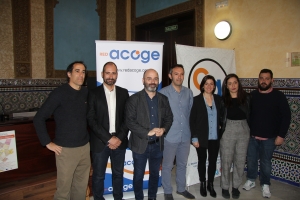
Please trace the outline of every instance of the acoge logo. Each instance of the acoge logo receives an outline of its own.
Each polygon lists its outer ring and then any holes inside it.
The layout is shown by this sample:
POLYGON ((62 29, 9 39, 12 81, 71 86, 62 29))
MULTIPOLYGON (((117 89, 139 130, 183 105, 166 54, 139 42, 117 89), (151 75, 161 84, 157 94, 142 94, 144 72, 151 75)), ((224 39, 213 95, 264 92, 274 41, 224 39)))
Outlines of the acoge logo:
POLYGON ((221 95, 222 93, 222 88, 221 90, 223 80, 227 74, 226 73, 222 66, 216 61, 212 59, 206 58, 198 61, 194 64, 190 71, 188 79, 188 86, 193 92, 195 96, 199 94, 200 92, 200 84, 204 76, 209 74, 210 75, 214 76, 216 80, 216 89, 215 94, 221 95))
POLYGON ((125 49, 125 50, 114 49, 109 52, 100 52, 100 56, 108 56, 113 60, 117 60, 121 59, 122 60, 126 60, 130 59, 137 60, 141 61, 143 63, 147 63, 151 60, 157 60, 160 58, 160 54, 158 51, 154 51, 144 50, 143 51, 135 50, 130 51, 125 49))

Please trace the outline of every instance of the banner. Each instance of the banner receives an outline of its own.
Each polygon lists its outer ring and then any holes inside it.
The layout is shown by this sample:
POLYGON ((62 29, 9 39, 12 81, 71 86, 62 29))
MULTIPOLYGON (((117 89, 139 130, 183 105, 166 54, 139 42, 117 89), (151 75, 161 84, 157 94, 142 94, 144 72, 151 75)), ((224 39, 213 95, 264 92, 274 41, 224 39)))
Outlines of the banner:
POLYGON ((161 89, 162 61, 162 57, 163 43, 143 42, 112 41, 102 41, 98 40, 100 41, 96 41, 96 62, 97 84, 101 85, 103 80, 102 79, 101 74, 103 66, 106 62, 112 61, 117 65, 118 69, 118 77, 116 85, 126 88, 129 92, 131 94, 135 93, 143 89, 142 79, 144 71, 150 68, 155 69, 158 73, 160 80, 158 89, 161 89))
MULTIPOLYGON (((124 166, 123 185, 123 192, 133 191, 133 182, 132 184, 133 176, 133 169, 134 171, 133 164, 134 162, 132 157, 132 153, 130 149, 129 148, 126 150, 124 166)), ((112 177, 111 162, 109 158, 106 170, 105 182, 104 185, 104 194, 108 194, 112 193, 113 189, 112 184, 112 177)), ((145 169, 143 185, 143 189, 148 189, 149 172, 148 160, 145 169)), ((160 176, 158 184, 158 187, 162 186, 161 185, 161 172, 160 170, 159 176, 160 176)), ((130 197, 133 198, 134 198, 134 196, 130 197)))
MULTIPOLYGON (((160 80, 158 90, 162 87, 161 81, 162 69, 162 57, 163 43, 142 42, 112 41, 101 41, 96 41, 96 59, 97 85, 101 85, 103 81, 101 74, 104 64, 110 61, 114 62, 118 68, 118 76, 116 85, 128 89, 130 96, 144 88, 142 81, 144 71, 151 68, 157 70, 160 80)), ((133 159, 131 150, 127 149, 126 152, 124 166, 123 192, 133 191, 133 187, 132 183, 133 177, 133 159)), ((113 190, 111 180, 112 175, 111 168, 111 164, 109 159, 106 170, 104 194, 110 194, 113 190)), ((146 166, 144 178, 143 188, 148 188, 149 171, 148 164, 146 166)), ((161 179, 160 177, 158 186, 161 186, 161 179)))
POLYGON ((180 45, 176 44, 176 51, 177 63, 183 65, 185 69, 185 76, 184 80, 183 85, 189 88, 193 91, 194 97, 200 93, 200 84, 203 77, 208 74, 212 75, 216 80, 216 89, 215 93, 221 96, 221 89, 222 83, 226 75, 230 73, 236 73, 235 58, 235 54, 234 50, 211 48, 194 47, 192 46, 180 45))
POLYGON ((16 149, 16 145, 15 130, 11 131, 0 132, 0 173, 15 169, 19 168, 18 167, 17 153, 16 149))
MULTIPOLYGON (((185 69, 185 72, 183 85, 189 88, 193 91, 193 95, 196 96, 200 93, 200 84, 204 76, 208 74, 212 75, 216 80, 216 89, 215 93, 221 96, 222 94, 222 85, 223 81, 227 74, 232 73, 236 73, 235 58, 235 54, 234 50, 221 49, 213 48, 207 48, 197 47, 182 45, 175 45, 176 51, 177 63, 183 65, 185 69)), ((186 185, 189 186, 194 184, 199 183, 199 174, 197 178, 197 173, 193 173, 194 170, 187 170, 186 179, 186 185)), ((189 168, 194 167, 199 164, 195 162, 195 154, 189 154, 187 166, 189 168)), ((221 165, 220 156, 218 156, 215 177, 221 176, 221 165)), ((206 163, 206 167, 208 167, 208 160, 206 163)))

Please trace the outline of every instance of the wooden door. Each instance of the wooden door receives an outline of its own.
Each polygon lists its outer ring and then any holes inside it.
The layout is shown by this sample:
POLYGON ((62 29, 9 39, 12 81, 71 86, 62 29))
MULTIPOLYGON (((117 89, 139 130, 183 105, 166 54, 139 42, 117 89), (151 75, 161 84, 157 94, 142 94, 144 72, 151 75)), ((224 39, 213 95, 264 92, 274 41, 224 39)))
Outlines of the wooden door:
POLYGON ((195 15, 194 11, 191 11, 174 16, 151 22, 137 26, 135 30, 135 41, 161 42, 165 43, 164 44, 163 49, 163 59, 162 78, 161 76, 162 82, 162 87, 169 85, 171 81, 169 80, 168 75, 169 70, 172 65, 176 64, 176 57, 175 44, 181 44, 186 45, 195 46, 195 15))

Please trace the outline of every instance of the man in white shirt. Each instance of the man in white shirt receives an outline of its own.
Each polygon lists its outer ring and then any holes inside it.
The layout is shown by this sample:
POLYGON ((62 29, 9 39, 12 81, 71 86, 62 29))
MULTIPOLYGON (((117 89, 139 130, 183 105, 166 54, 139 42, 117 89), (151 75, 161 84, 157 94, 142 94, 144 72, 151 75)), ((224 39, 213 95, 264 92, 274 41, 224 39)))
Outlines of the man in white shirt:
POLYGON ((118 76, 118 72, 116 64, 112 62, 108 62, 103 66, 103 70, 101 74, 103 79, 103 84, 90 92, 89 94, 88 107, 88 112, 87 117, 89 126, 91 130, 91 136, 90 145, 91 143, 93 173, 92 182, 92 187, 94 198, 96 200, 104 200, 103 193, 104 195, 104 184, 105 174, 108 158, 110 157, 111 161, 113 194, 115 200, 121 200, 123 196, 123 174, 126 148, 128 143, 128 129, 125 124, 124 114, 125 104, 129 96, 128 94, 128 90, 115 85, 118 76))

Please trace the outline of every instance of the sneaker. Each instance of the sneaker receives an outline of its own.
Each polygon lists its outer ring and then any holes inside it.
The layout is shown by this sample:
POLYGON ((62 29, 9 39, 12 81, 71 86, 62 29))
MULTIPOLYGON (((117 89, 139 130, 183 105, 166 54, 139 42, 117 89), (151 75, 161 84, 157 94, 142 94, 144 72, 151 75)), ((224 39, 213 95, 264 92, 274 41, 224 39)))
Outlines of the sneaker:
POLYGON ((250 189, 255 187, 255 182, 248 180, 247 180, 243 187, 244 190, 249 191, 250 189))
POLYGON ((173 195, 171 194, 164 194, 164 199, 167 200, 174 200, 173 195))
POLYGON ((175 192, 180 195, 181 195, 187 199, 195 199, 195 196, 190 193, 186 190, 183 192, 177 192, 179 191, 175 192))
POLYGON ((270 198, 271 197, 270 188, 269 190, 269 185, 264 184, 262 187, 262 196, 265 198, 270 198))

